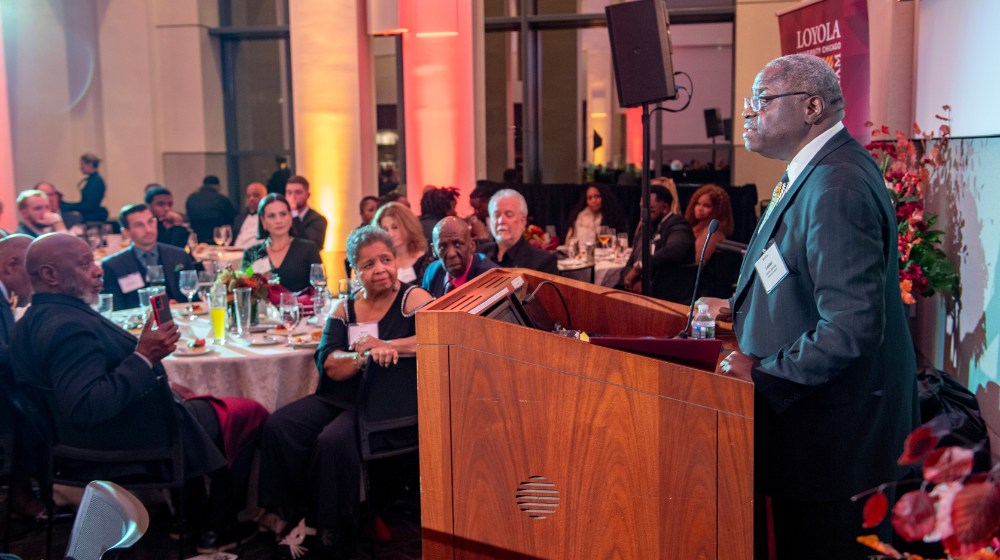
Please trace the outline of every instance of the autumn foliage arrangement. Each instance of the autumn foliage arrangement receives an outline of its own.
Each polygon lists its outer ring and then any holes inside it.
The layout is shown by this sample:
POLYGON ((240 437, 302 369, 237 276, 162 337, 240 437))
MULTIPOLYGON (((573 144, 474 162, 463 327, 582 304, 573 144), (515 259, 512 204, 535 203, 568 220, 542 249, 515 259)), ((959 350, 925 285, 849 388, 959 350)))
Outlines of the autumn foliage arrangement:
POLYGON ((237 288, 251 288, 251 301, 254 304, 267 297, 271 287, 267 276, 253 272, 252 268, 248 266, 245 270, 234 269, 230 266, 220 271, 216 279, 216 284, 226 286, 229 299, 232 300, 233 290, 237 288))
POLYGON ((526 227, 522 235, 528 242, 537 247, 542 249, 549 250, 555 249, 559 244, 559 237, 550 238, 540 226, 532 224, 526 227))
MULTIPOLYGON (((952 264, 947 261, 945 253, 937 247, 944 232, 932 229, 937 220, 937 215, 924 211, 925 186, 930 177, 931 170, 945 165, 950 133, 950 116, 935 115, 943 122, 937 132, 924 132, 914 123, 913 131, 918 140, 909 140, 902 131, 895 131, 895 141, 888 139, 874 141, 865 147, 879 165, 896 209, 900 263, 900 286, 904 303, 915 303, 914 292, 927 297, 937 292, 952 293, 958 288, 958 278, 952 264)), ((872 127, 873 138, 889 136, 889 127, 872 127)), ((945 113, 950 115, 950 106, 944 106, 945 113)))
MULTIPOLYGON (((908 541, 940 542, 951 560, 999 560, 1000 538, 1000 463, 987 473, 973 473, 974 455, 978 450, 955 446, 937 447, 941 438, 949 433, 938 433, 928 424, 918 428, 907 437, 898 463, 905 466, 921 464, 922 478, 899 483, 921 483, 919 489, 904 493, 891 510, 891 522, 897 534, 908 541)), ((888 483, 853 498, 858 499, 870 494, 863 508, 863 527, 869 528, 878 526, 888 513, 888 501, 884 491, 888 483)), ((880 552, 885 557, 901 559, 924 560, 919 556, 899 552, 889 544, 880 542, 876 535, 858 537, 859 542, 880 552)))

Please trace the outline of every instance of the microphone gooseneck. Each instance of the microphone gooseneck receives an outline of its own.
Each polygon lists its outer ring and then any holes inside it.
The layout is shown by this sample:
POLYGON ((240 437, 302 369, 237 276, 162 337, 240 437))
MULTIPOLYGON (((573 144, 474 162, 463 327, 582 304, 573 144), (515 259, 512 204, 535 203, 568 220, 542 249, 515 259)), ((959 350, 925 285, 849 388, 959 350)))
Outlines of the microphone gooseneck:
POLYGON ((719 226, 719 220, 713 219, 708 226, 707 235, 698 260, 698 268, 693 293, 686 325, 682 331, 677 336, 677 338, 689 338, 688 331, 692 322, 695 303, 697 299, 697 294, 700 281, 700 276, 703 266, 703 261, 708 243, 711 237, 717 230, 719 226))

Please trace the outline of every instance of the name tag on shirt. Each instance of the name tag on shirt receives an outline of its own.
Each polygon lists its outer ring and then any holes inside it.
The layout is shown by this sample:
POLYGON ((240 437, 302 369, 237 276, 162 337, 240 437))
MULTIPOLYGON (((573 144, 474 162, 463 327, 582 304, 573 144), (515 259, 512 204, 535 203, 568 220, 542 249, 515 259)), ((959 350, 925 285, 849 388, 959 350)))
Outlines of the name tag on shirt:
POLYGON ((141 288, 145 287, 145 282, 139 272, 134 272, 118 279, 119 286, 123 293, 126 294, 133 292, 141 288))
POLYGON ((755 268, 763 284, 768 295, 779 282, 788 275, 788 270, 775 244, 772 241, 769 246, 755 264, 755 268))
POLYGON ((268 257, 264 257, 251 263, 251 268, 254 273, 261 274, 266 274, 271 272, 272 268, 271 263, 268 257))
POLYGON ((378 322, 367 322, 365 323, 353 323, 348 325, 348 339, 349 345, 353 345, 358 339, 365 335, 368 335, 378 340, 379 336, 378 322))

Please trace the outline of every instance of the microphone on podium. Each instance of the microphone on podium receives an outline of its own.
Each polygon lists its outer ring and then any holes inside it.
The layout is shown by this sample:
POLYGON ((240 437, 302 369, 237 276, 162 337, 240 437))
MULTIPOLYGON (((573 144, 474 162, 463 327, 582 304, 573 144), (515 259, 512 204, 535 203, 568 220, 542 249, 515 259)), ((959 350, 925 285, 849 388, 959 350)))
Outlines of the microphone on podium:
POLYGON ((708 232, 698 260, 698 268, 694 285, 694 289, 688 315, 687 322, 683 330, 675 337, 685 339, 689 337, 689 329, 692 321, 700 280, 700 276, 703 265, 703 260, 709 240, 719 227, 719 220, 713 219, 708 226, 708 232))

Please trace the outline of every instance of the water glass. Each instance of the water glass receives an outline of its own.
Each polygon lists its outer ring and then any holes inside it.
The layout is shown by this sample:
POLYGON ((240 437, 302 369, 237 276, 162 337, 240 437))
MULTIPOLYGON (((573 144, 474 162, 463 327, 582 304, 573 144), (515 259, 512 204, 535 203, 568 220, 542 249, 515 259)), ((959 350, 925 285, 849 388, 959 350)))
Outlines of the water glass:
POLYGON ((144 323, 152 312, 152 306, 150 301, 151 297, 156 296, 156 287, 147 287, 138 289, 138 295, 141 309, 142 309, 144 323))
POLYGON ((310 282, 311 284, 317 292, 322 292, 326 290, 327 280, 323 264, 312 264, 310 268, 310 282))
POLYGON ((342 279, 338 281, 338 296, 343 299, 349 296, 351 292, 351 281, 348 279, 342 279))
POLYGON ((159 286, 163 285, 165 280, 163 268, 161 265, 149 265, 147 267, 146 280, 148 285, 159 286))
POLYGON ((213 233, 213 239, 216 244, 220 246, 228 245, 232 240, 232 231, 231 226, 227 225, 214 228, 213 233))
POLYGON ((93 307, 96 311, 106 318, 110 319, 113 306, 113 294, 102 294, 104 293, 98 295, 98 302, 93 307))
POLYGON ((280 304, 279 308, 282 325, 286 328, 286 345, 291 346, 291 335, 292 331, 298 323, 300 315, 296 296, 292 293, 282 293, 280 297, 280 304))
POLYGON ((227 292, 223 286, 218 286, 209 293, 209 299, 210 315, 214 341, 218 344, 225 344, 226 319, 226 315, 228 303, 227 298, 227 292))
POLYGON ((251 322, 251 288, 235 288, 233 291, 234 297, 235 317, 238 336, 242 338, 249 334, 249 329, 251 322))
POLYGON ((194 309, 191 303, 194 297, 198 292, 199 288, 199 283, 198 272, 194 270, 183 270, 179 272, 179 280, 178 282, 179 288, 187 297, 189 304, 187 307, 187 312, 192 314, 194 313, 194 309))

